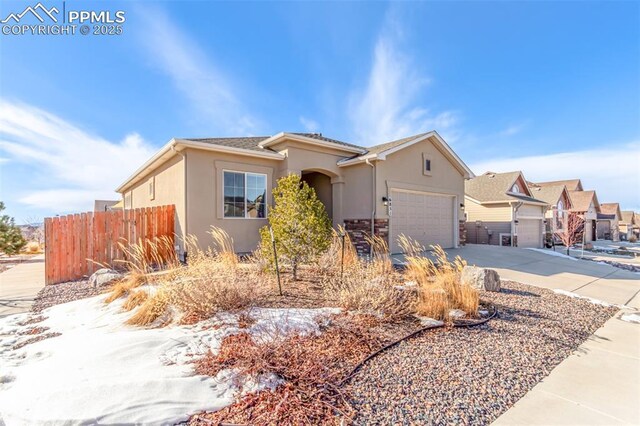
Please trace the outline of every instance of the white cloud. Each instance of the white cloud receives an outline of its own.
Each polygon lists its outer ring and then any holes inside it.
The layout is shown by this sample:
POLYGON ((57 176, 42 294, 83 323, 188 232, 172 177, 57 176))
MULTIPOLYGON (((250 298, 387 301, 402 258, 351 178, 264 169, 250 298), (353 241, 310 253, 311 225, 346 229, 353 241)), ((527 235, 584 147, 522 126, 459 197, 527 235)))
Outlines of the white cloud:
POLYGON ((54 187, 43 190, 34 190, 26 188, 26 194, 21 197, 21 202, 32 207, 62 211, 87 210, 93 208, 93 199, 117 199, 118 195, 113 190, 122 182, 153 153, 154 149, 137 134, 127 135, 121 142, 112 142, 91 134, 48 112, 29 105, 2 101, 0 105, 0 151, 12 161, 28 164, 32 169, 45 176, 54 187))
POLYGON ((143 25, 140 40, 152 60, 173 82, 176 87, 188 101, 193 111, 199 119, 200 127, 207 130, 229 135, 242 135, 253 134, 257 125, 256 120, 240 101, 229 77, 204 54, 196 41, 174 23, 163 11, 146 7, 140 15, 143 25))
POLYGON ((375 45, 373 60, 366 87, 353 93, 349 98, 348 114, 353 123, 354 142, 367 146, 384 142, 414 134, 431 130, 436 130, 450 139, 454 136, 457 117, 453 111, 434 113, 419 104, 418 99, 430 82, 428 78, 420 74, 410 56, 403 52, 400 45, 401 31, 390 16, 375 45))
POLYGON ((317 132, 319 128, 319 124, 314 120, 307 118, 303 116, 300 116, 299 119, 300 122, 303 126, 307 132, 309 132, 313 133, 317 132))
POLYGON ((517 170, 521 170, 527 179, 533 181, 547 181, 580 178, 585 189, 595 189, 600 202, 620 202, 623 209, 629 209, 640 210, 640 141, 627 144, 617 145, 610 145, 605 148, 516 158, 506 158, 482 161, 471 165, 472 170, 479 174, 487 171, 502 172, 517 170))
POLYGON ((513 124, 507 127, 498 133, 498 135, 504 137, 508 137, 513 136, 522 132, 526 126, 525 122, 518 124, 513 124))

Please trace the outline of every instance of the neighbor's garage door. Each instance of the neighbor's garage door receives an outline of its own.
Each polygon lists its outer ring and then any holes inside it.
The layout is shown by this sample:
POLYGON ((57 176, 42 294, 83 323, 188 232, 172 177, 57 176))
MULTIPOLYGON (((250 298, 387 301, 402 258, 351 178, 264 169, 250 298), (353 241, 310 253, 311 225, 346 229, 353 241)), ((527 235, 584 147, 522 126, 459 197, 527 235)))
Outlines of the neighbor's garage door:
POLYGON ((435 195, 419 192, 411 192, 396 190, 391 190, 392 206, 392 215, 390 219, 390 244, 393 254, 401 251, 397 241, 398 237, 403 234, 416 240, 427 248, 431 245, 439 245, 446 249, 454 246, 454 205, 452 196, 435 195))
POLYGON ((539 219, 519 219, 517 227, 517 243, 518 247, 523 247, 538 248, 542 247, 542 234, 541 236, 542 228, 542 221, 539 219))

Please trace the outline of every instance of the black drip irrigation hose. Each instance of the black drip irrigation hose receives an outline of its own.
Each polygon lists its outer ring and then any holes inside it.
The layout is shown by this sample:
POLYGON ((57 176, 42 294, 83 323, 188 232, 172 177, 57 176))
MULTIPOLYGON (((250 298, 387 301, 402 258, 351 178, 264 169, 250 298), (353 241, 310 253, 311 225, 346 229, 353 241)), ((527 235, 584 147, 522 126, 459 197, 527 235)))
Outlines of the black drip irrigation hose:
MULTIPOLYGON (((349 381, 360 369, 363 365, 383 352, 397 345, 403 341, 411 338, 425 331, 445 327, 444 323, 440 324, 434 324, 426 326, 415 331, 392 342, 372 353, 362 360, 353 368, 349 374, 338 383, 338 387, 341 387, 349 381)), ((453 323, 453 327, 461 327, 468 328, 478 326, 486 323, 497 315, 497 310, 494 304, 490 304, 487 308, 489 311, 489 316, 485 318, 475 321, 469 321, 453 323)))

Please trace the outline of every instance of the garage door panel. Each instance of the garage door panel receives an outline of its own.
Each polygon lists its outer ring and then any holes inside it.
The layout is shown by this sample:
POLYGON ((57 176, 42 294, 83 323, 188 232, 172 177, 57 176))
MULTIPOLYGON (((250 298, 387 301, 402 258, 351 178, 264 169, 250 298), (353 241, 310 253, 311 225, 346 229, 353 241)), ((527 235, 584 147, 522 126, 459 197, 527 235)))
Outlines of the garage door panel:
POLYGON ((542 231, 542 221, 538 219, 519 219, 517 227, 518 247, 524 247, 537 248, 541 247, 542 231))
POLYGON ((414 239, 426 247, 438 244, 445 248, 453 247, 454 243, 454 212, 453 197, 421 193, 408 192, 392 190, 393 206, 390 229, 390 244, 393 252, 400 252, 397 240, 398 236, 403 234, 414 239))

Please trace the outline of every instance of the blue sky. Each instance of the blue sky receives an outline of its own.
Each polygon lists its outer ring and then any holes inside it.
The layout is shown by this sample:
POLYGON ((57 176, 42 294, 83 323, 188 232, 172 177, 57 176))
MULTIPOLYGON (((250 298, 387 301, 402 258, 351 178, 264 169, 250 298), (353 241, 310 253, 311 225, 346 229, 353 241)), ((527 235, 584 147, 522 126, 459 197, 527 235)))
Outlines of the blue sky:
MULTIPOLYGON (((330 2, 66 2, 66 9, 126 11, 122 36, 0 36, 0 197, 17 221, 74 211, 90 210, 94 198, 114 198, 113 189, 170 138, 233 135, 268 135, 283 131, 318 131, 327 136, 364 145, 371 145, 435 128, 475 172, 522 170, 531 181, 581 177, 586 188, 596 189, 601 202, 620 202, 623 208, 640 210, 640 2, 404 2, 400 3, 330 2)), ((0 18, 34 3, 1 1, 0 18)), ((61 8, 62 0, 42 3, 61 8)))

